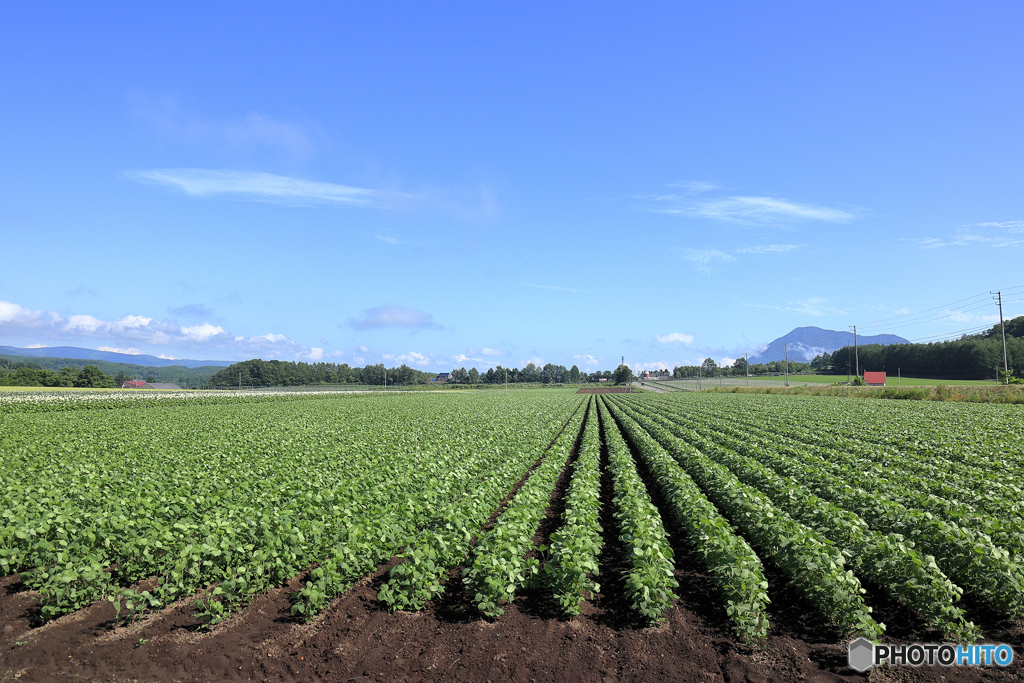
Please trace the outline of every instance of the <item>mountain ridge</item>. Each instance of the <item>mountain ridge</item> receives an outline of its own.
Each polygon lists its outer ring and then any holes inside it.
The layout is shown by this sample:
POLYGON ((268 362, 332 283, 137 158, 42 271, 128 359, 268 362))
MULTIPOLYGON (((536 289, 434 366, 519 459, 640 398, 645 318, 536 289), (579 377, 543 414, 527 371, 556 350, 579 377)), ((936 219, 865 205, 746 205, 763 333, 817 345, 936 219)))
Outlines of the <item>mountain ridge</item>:
MULTIPOLYGON (((788 346, 788 359, 800 362, 809 362, 816 356, 824 352, 831 353, 845 346, 854 344, 854 333, 847 331, 835 331, 812 326, 794 328, 791 332, 770 342, 764 350, 749 357, 749 362, 756 363, 785 360, 788 346)), ((857 340, 858 345, 879 344, 885 345, 909 343, 907 339, 891 334, 858 335, 857 340)))
POLYGON ((7 346, 0 346, 0 354, 30 358, 64 358, 82 360, 99 360, 117 363, 125 363, 134 365, 154 367, 180 366, 188 368, 211 366, 227 367, 235 361, 179 359, 166 359, 144 354, 138 355, 68 346, 29 348, 22 348, 7 346))

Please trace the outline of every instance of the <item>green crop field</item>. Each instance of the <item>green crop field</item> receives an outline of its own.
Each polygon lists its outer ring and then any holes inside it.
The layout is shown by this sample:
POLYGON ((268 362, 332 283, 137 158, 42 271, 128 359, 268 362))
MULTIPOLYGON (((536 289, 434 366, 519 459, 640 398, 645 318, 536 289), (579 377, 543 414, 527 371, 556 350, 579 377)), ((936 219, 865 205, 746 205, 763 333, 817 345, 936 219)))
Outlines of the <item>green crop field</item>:
MULTIPOLYGON (((785 376, 753 376, 749 377, 735 376, 703 378, 700 384, 701 388, 713 388, 721 385, 726 387, 741 386, 783 386, 786 381, 785 376)), ((898 377, 890 374, 887 378, 887 387, 902 386, 995 386, 999 384, 994 380, 960 380, 898 377)), ((789 377, 789 386, 816 385, 829 385, 848 381, 847 375, 826 375, 794 374, 789 377)), ((648 381, 649 385, 663 388, 693 390, 699 385, 695 379, 686 380, 666 380, 648 381)))
MULTIPOLYGON (((887 386, 927 386, 950 385, 979 385, 992 386, 998 384, 995 380, 960 380, 899 377, 890 374, 887 378, 887 386)), ((833 384, 837 382, 848 382, 846 375, 801 375, 790 375, 791 383, 833 384)), ((785 382, 785 377, 751 377, 750 381, 767 382, 785 382)))
POLYGON ((539 391, 334 394, 7 394, 0 397, 0 575, 20 574, 21 588, 36 592, 42 622, 106 601, 114 605, 119 623, 130 623, 187 598, 193 623, 209 629, 271 589, 302 577, 290 598, 292 616, 305 621, 330 608, 333 600, 391 561, 375 597, 386 610, 420 611, 460 581, 467 605, 480 618, 498 619, 524 589, 547 591, 563 615, 577 615, 603 582, 602 547, 613 541, 623 549, 622 602, 644 624, 658 624, 674 608, 678 594, 672 533, 698 558, 717 594, 717 605, 742 642, 761 642, 772 632, 769 577, 831 624, 837 633, 881 637, 885 629, 872 612, 872 599, 890 601, 952 640, 972 641, 985 635, 959 603, 961 596, 1003 618, 1024 618, 1024 422, 1019 406, 845 399, 754 394, 575 394, 567 390, 539 391), (551 507, 557 504, 556 524, 541 538, 537 532, 551 507))

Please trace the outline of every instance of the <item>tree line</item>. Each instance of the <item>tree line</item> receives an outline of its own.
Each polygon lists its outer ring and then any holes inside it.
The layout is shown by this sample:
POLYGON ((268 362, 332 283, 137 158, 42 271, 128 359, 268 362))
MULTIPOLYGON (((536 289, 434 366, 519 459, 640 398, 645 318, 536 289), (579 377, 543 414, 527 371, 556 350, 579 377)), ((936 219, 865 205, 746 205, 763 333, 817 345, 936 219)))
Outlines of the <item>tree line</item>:
MULTIPOLYGON (((417 370, 404 365, 388 368, 381 364, 353 367, 345 363, 313 363, 273 360, 252 359, 239 362, 215 372, 209 380, 209 385, 221 387, 240 386, 264 387, 339 384, 358 384, 378 386, 385 384, 404 385, 428 384, 436 380, 438 373, 417 370)), ((586 373, 574 365, 570 368, 550 363, 540 366, 529 362, 524 368, 498 366, 481 371, 476 368, 458 368, 451 371, 448 381, 454 384, 503 384, 528 383, 555 384, 582 383, 604 378, 610 381, 627 381, 629 377, 619 369, 586 373)))
POLYGON ((260 387, 338 384, 384 385, 386 375, 387 383, 404 385, 426 383, 436 377, 436 373, 429 373, 414 369, 404 364, 396 368, 387 368, 382 364, 352 367, 345 363, 317 362, 313 363, 273 360, 253 359, 239 362, 218 370, 208 379, 211 386, 249 386, 260 387))
POLYGON ((80 369, 87 365, 98 367, 104 374, 111 376, 124 376, 128 379, 145 379, 150 382, 173 383, 183 387, 195 387, 207 381, 219 366, 203 366, 192 368, 176 365, 160 367, 121 363, 99 360, 89 360, 54 357, 27 357, 7 355, 0 355, 0 375, 5 370, 12 371, 22 367, 49 370, 57 374, 65 367, 80 369))
POLYGON ((790 374, 811 371, 812 363, 803 363, 791 360, 787 362, 783 360, 751 364, 744 358, 738 358, 731 364, 720 364, 710 357, 703 360, 700 365, 676 366, 672 372, 672 378, 683 379, 702 377, 775 375, 787 373, 787 367, 790 374))
POLYGON ((117 378, 104 374, 96 365, 87 365, 82 368, 66 367, 57 372, 25 364, 15 368, 5 367, 0 359, 0 386, 21 386, 81 388, 112 388, 119 387, 130 378, 126 375, 119 382, 117 378))

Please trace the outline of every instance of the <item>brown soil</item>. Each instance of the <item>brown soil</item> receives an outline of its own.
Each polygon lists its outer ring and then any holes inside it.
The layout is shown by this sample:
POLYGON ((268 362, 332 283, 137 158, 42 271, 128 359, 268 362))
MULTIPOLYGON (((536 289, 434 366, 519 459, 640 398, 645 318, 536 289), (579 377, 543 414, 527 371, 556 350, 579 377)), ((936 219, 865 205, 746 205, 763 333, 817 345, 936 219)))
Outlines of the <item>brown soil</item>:
MULTIPOLYGON (((812 621, 802 607, 775 604, 772 633, 765 648, 751 651, 733 637, 711 585, 688 553, 677 554, 680 599, 663 626, 643 629, 623 622, 617 600, 601 595, 585 606, 584 614, 569 621, 539 613, 537 595, 523 595, 494 623, 471 616, 471 609, 451 610, 451 605, 431 606, 423 612, 387 614, 373 598, 387 571, 385 566, 338 600, 313 624, 301 624, 290 619, 288 595, 298 584, 269 591, 241 612, 207 633, 198 631, 189 606, 183 604, 131 627, 113 629, 113 607, 100 603, 40 628, 32 628, 33 600, 25 592, 7 592, 17 584, 17 576, 0 581, 0 681, 208 681, 231 680, 312 681, 564 681, 656 680, 661 681, 938 681, 1023 680, 1024 668, 1017 663, 1009 670, 920 668, 877 670, 861 676, 846 667, 846 647, 812 621)), ((1021 653, 1021 628, 996 636, 1021 653)), ((901 633, 901 639, 916 637, 915 633, 901 633)))
MULTIPOLYGON (((479 618, 454 569, 444 596, 421 612, 388 614, 374 598, 395 560, 378 568, 308 625, 290 617, 289 593, 300 588, 302 576, 261 596, 242 611, 208 631, 200 631, 186 599, 132 626, 115 628, 113 607, 104 601, 39 627, 36 602, 16 575, 0 579, 0 682, 81 680, 111 682, 258 680, 263 681, 613 681, 776 682, 807 681, 979 681, 1024 680, 1024 628, 969 602, 965 608, 991 641, 1012 644, 1018 659, 1010 669, 882 668, 861 676, 846 666, 846 644, 808 604, 787 588, 781 574, 769 566, 771 634, 762 648, 744 646, 734 635, 714 587, 680 531, 668 524, 675 556, 678 601, 661 626, 646 629, 634 621, 622 596, 623 548, 617 540, 614 518, 606 508, 601 516, 606 546, 600 559, 602 591, 585 604, 582 615, 568 620, 558 618, 551 594, 541 589, 526 591, 495 622, 479 618)), ((937 636, 904 610, 886 601, 876 588, 868 585, 870 601, 894 642, 936 642, 937 636)), ((557 526, 570 473, 568 466, 559 481, 536 539, 543 543, 557 526)), ((654 503, 663 506, 655 486, 647 481, 654 503)))

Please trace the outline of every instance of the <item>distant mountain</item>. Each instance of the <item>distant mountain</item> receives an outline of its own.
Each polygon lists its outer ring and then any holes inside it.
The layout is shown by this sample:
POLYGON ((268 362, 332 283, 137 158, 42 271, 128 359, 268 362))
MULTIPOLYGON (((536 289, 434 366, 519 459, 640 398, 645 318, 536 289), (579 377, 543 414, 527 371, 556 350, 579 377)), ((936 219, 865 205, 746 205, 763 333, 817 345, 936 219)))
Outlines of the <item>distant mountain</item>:
MULTIPOLYGON (((845 346, 854 344, 854 333, 847 331, 837 331, 814 327, 798 327, 789 333, 771 342, 763 352, 749 357, 750 364, 786 360, 786 345, 788 345, 788 359, 802 362, 809 362, 816 356, 824 352, 831 353, 845 346)), ((910 343, 905 338, 889 334, 871 336, 858 335, 858 345, 877 344, 884 345, 910 343)))
POLYGON ((210 366, 230 366, 234 361, 199 360, 177 359, 172 360, 159 358, 149 355, 137 355, 73 347, 20 348, 7 346, 0 346, 0 354, 12 356, 31 357, 48 357, 91 360, 99 360, 117 363, 125 363, 135 365, 157 367, 180 366, 191 368, 210 366))

